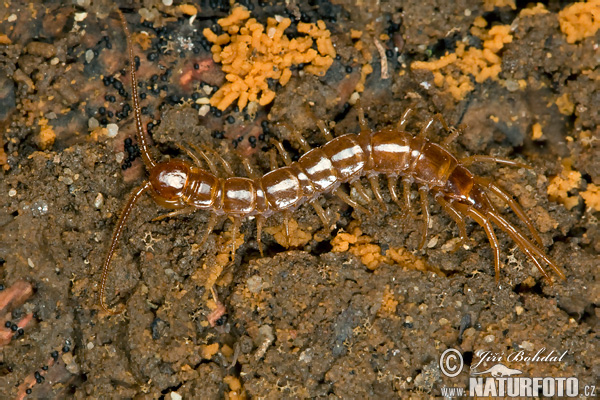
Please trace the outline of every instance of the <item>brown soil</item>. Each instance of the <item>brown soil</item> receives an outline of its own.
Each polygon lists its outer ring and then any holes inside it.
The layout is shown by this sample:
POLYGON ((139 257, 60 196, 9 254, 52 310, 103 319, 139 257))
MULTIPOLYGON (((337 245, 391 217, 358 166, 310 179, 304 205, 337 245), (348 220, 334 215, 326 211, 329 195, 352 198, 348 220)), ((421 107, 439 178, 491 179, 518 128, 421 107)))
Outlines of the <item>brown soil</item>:
MULTIPOLYGON (((407 107, 418 110, 408 129, 416 132, 438 111, 452 126, 465 126, 452 151, 458 155, 491 154, 524 161, 534 168, 529 170, 492 165, 474 166, 472 171, 491 178, 519 199, 540 231, 548 254, 566 271, 567 280, 549 285, 510 239, 498 230, 504 265, 498 286, 495 282, 492 253, 483 229, 469 221, 470 248, 451 253, 443 246, 459 234, 453 220, 431 201, 430 247, 416 251, 423 223, 417 218, 405 218, 391 201, 385 213, 373 203, 371 217, 355 211, 329 195, 319 200, 337 222, 336 232, 357 225, 381 248, 405 248, 411 262, 368 269, 351 252, 331 253, 331 239, 312 208, 302 207, 293 214, 301 229, 313 237, 303 246, 287 251, 270 234, 264 234, 265 257, 259 256, 254 221, 243 223, 244 241, 233 261, 221 271, 213 266, 231 222, 220 224, 203 247, 197 246, 209 216, 204 212, 152 222, 163 210, 145 196, 133 213, 115 256, 107 290, 109 304, 126 304, 126 314, 108 317, 98 306, 99 273, 116 220, 131 190, 146 176, 139 158, 123 170, 124 138, 133 137, 132 113, 122 116, 129 86, 129 76, 103 81, 125 69, 125 37, 108 1, 83 0, 79 6, 14 2, 0 10, 0 29, 11 42, 0 47, 0 116, 3 176, 0 182, 0 282, 5 290, 23 280, 34 286, 31 298, 11 302, 1 313, 2 323, 33 317, 0 353, 0 398, 15 398, 31 388, 31 398, 175 398, 173 391, 186 398, 285 397, 401 398, 439 395, 443 386, 466 386, 477 349, 498 352, 553 350, 568 354, 558 363, 507 363, 528 376, 578 376, 581 385, 597 384, 599 344, 599 212, 581 201, 571 209, 548 199, 548 180, 562 171, 564 158, 582 175, 582 183, 571 195, 591 184, 600 185, 599 32, 575 43, 567 42, 556 17, 564 2, 550 2, 548 13, 522 18, 510 6, 484 11, 480 1, 445 2, 428 0, 397 2, 344 1, 280 4, 254 5, 253 16, 262 22, 274 14, 293 15, 298 9, 312 20, 325 19, 340 57, 323 78, 295 73, 285 88, 278 87, 274 103, 252 115, 230 109, 200 117, 193 105, 194 86, 183 84, 181 77, 191 71, 197 85, 201 79, 217 87, 224 80, 203 44, 201 30, 227 14, 228 7, 213 9, 204 1, 193 27, 181 13, 156 1, 144 1, 149 10, 159 10, 159 17, 142 27, 139 14, 126 14, 132 33, 149 32, 152 47, 141 53, 140 80, 158 88, 156 93, 146 90, 144 123, 155 120, 151 134, 155 144, 154 154, 179 155, 176 143, 208 144, 233 164, 236 174, 245 174, 239 157, 247 157, 262 173, 270 170, 266 148, 270 136, 283 141, 293 154, 300 154, 287 130, 275 127, 276 121, 291 124, 315 146, 325 143, 306 107, 307 103, 317 119, 336 122, 334 133, 358 132, 357 108, 346 105, 366 61, 347 32, 362 29, 374 71, 367 77, 361 101, 372 130, 396 124, 407 107), (474 90, 461 101, 435 85, 430 71, 410 69, 410 62, 438 59, 465 38, 478 45, 470 30, 476 18, 482 16, 490 23, 514 25, 513 40, 502 49, 500 79, 474 83, 474 90), (446 348, 458 348, 465 356, 466 370, 454 379, 443 375, 437 362, 446 348), (388 56, 389 79, 382 79, 380 59, 372 38, 393 51, 388 56), (211 279, 226 312, 211 326, 216 307, 208 283, 211 279), (103 127, 114 122, 120 127, 117 137, 108 138, 103 127), (531 131, 535 122, 543 126, 543 139, 533 141, 531 131), (198 51, 184 50, 178 38, 189 38, 198 51), (571 104, 561 111, 555 100, 566 95, 571 104), (506 81, 527 81, 525 87, 507 89, 506 81), (422 261, 426 271, 414 269, 414 260, 422 261), (200 62, 202 74, 193 72, 200 62)), ((143 7, 136 1, 122 5, 127 12, 143 7)), ((269 226, 282 225, 281 215, 270 219, 269 226)), ((430 137, 436 142, 446 134, 440 129, 430 137)), ((502 210, 519 227, 511 211, 502 210)))

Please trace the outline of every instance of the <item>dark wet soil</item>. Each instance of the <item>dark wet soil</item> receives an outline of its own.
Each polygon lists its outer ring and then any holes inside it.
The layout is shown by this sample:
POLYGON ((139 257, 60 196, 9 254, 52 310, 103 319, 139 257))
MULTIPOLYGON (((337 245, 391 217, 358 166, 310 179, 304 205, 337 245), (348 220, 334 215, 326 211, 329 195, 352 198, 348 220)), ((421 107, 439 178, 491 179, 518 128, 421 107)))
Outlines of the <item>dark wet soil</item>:
MULTIPOLYGON (((498 286, 494 279, 493 256, 484 231, 471 221, 468 226, 470 246, 451 253, 443 246, 459 234, 453 220, 431 201, 433 245, 417 252, 422 224, 418 218, 403 218, 386 189, 381 189, 389 209, 367 216, 326 195, 318 201, 339 221, 333 235, 355 222, 380 248, 403 248, 438 273, 416 270, 413 265, 384 264, 370 271, 350 252, 335 253, 313 209, 304 206, 293 214, 300 229, 313 235, 306 245, 287 251, 270 234, 264 234, 265 257, 259 256, 254 222, 243 223, 244 241, 233 262, 218 270, 215 259, 230 222, 220 224, 204 246, 197 246, 209 216, 204 212, 153 222, 164 211, 145 196, 134 211, 115 256, 107 290, 109 304, 125 303, 126 314, 110 317, 98 307, 99 273, 117 217, 131 190, 146 177, 142 163, 123 141, 134 136, 125 53, 125 40, 111 2, 83 0, 71 5, 14 2, 0 11, 0 29, 11 41, 0 48, 0 116, 3 173, 0 183, 0 281, 3 291, 22 279, 32 284, 35 291, 24 304, 2 310, 2 321, 18 321, 33 312, 31 322, 2 349, 0 363, 0 398, 13 398, 28 394, 33 398, 225 398, 306 398, 310 397, 385 398, 438 395, 443 386, 466 386, 478 350, 497 352, 569 351, 561 362, 508 363, 528 376, 578 377, 581 385, 596 384, 599 373, 599 212, 581 202, 570 210, 547 198, 548 180, 561 172, 566 157, 586 184, 600 185, 599 32, 574 44, 567 43, 556 18, 566 2, 549 2, 549 13, 518 19, 518 11, 505 6, 484 12, 479 1, 327 2, 323 1, 278 3, 250 1, 259 22, 275 14, 326 20, 339 56, 323 78, 295 73, 286 87, 276 87, 275 103, 252 114, 230 109, 200 117, 192 102, 202 79, 215 88, 223 81, 216 65, 207 75, 194 74, 194 65, 210 59, 209 45, 200 32, 229 13, 227 2, 201 2, 196 21, 157 0, 143 3, 159 17, 141 25, 138 1, 121 4, 133 33, 149 32, 151 45, 140 54, 139 79, 147 86, 143 118, 150 126, 155 155, 179 156, 175 143, 205 144, 217 150, 243 176, 242 156, 264 173, 269 170, 269 137, 281 140, 294 155, 300 154, 287 130, 274 126, 279 121, 295 126, 315 147, 325 142, 314 120, 335 121, 334 133, 358 132, 357 108, 347 105, 365 59, 348 35, 350 29, 363 30, 387 47, 390 79, 383 79, 377 50, 371 45, 373 73, 368 76, 360 99, 372 130, 396 124, 408 106, 418 111, 408 128, 416 132, 438 111, 453 126, 464 125, 464 131, 452 148, 457 155, 490 154, 525 161, 533 170, 485 165, 471 168, 475 173, 489 177, 518 198, 540 231, 548 254, 566 271, 567 280, 549 285, 509 238, 498 230, 504 266, 498 286), (431 72, 410 69, 411 62, 438 58, 469 34, 475 18, 483 16, 490 23, 514 24, 513 41, 503 48, 500 81, 486 80, 460 101, 432 83, 431 72), (443 350, 457 348, 464 354, 465 371, 454 379, 443 375, 438 362, 443 350), (208 322, 216 307, 209 282, 226 310, 213 326, 208 322), (555 100, 566 94, 572 103, 571 114, 560 113, 555 100), (526 79, 527 87, 509 91, 502 81, 526 79), (544 138, 534 141, 530 132, 535 122, 543 125, 544 138), (108 138, 104 129, 114 123, 120 128, 115 138, 108 138), (193 84, 184 84, 181 77, 192 70, 193 84)), ((282 225, 281 215, 269 220, 270 227, 282 225)), ((436 141, 446 134, 441 130, 430 137, 436 141)), ((520 225, 509 210, 503 209, 510 220, 520 225)))

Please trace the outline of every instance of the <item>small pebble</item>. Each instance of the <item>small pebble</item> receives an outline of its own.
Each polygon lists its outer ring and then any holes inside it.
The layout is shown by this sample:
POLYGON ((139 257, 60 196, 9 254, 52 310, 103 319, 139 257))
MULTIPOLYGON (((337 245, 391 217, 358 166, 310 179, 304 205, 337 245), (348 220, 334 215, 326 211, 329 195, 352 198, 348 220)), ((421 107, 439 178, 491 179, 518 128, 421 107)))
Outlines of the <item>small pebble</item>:
POLYGON ((99 126, 99 122, 96 118, 92 117, 88 120, 88 128, 91 130, 95 129, 99 126))
POLYGON ((167 6, 171 6, 173 4, 173 0, 162 0, 163 5, 167 6))
POLYGON ((493 343, 495 340, 495 336, 493 335, 488 335, 484 337, 484 341, 487 343, 493 343))
POLYGON ((524 308, 520 306, 517 306, 516 305, 515 310, 517 314, 517 315, 521 315, 524 311, 524 308))
POLYGON ((74 20, 77 22, 81 22, 87 18, 88 13, 87 12, 84 12, 80 13, 75 13, 74 20))
POLYGON ((94 56, 94 54, 93 50, 89 49, 85 52, 85 59, 88 64, 93 60, 94 56))
POLYGON ((9 197, 13 197, 16 196, 17 192, 15 189, 10 189, 8 193, 9 197))
MULTIPOLYGON (((176 392, 171 392, 170 394, 171 400, 182 400, 182 396, 176 392)), ((163 0, 164 3, 165 0, 163 0)))
POLYGON ((534 344, 528 341, 524 341, 518 346, 521 348, 528 351, 534 351, 535 349, 534 344))
POLYGON ((102 206, 104 202, 104 198, 102 194, 103 193, 98 193, 94 201, 94 206, 96 209, 100 209, 102 206))
POLYGON ((13 22, 17 20, 17 16, 16 14, 12 14, 8 17, 7 21, 9 22, 13 22))
POLYGON ((110 138, 111 138, 115 137, 118 133, 119 128, 117 124, 112 123, 107 125, 108 134, 106 135, 110 138))
POLYGON ((208 104, 204 104, 198 111, 198 114, 201 116, 205 116, 208 114, 210 110, 210 106, 208 104))

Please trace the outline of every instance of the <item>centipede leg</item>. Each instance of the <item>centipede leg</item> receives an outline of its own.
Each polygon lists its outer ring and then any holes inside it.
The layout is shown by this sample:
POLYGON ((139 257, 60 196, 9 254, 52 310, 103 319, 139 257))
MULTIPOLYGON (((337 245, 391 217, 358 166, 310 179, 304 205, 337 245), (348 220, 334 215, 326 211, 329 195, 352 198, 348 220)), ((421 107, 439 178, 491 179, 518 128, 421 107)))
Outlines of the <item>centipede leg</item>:
POLYGON ((435 198, 444 210, 454 221, 457 225, 459 229, 460 241, 455 245, 451 251, 453 253, 457 251, 468 239, 466 229, 466 225, 462 215, 448 202, 440 195, 436 195, 435 198))
POLYGON ((432 118, 428 120, 425 126, 421 128, 421 129, 417 135, 417 137, 424 138, 428 137, 427 136, 427 134, 431 129, 435 120, 436 119, 432 118))
POLYGON ((450 135, 446 136, 442 142, 440 144, 443 148, 448 149, 449 145, 462 133, 459 130, 455 129, 449 129, 450 135))
POLYGON ((401 131, 405 128, 407 124, 409 119, 414 113, 414 109, 410 107, 406 109, 397 125, 397 129, 401 131))
POLYGON ((469 206, 465 206, 466 209, 465 214, 469 216, 474 219, 477 223, 483 227, 485 231, 491 246, 494 253, 494 258, 495 276, 496 284, 500 283, 499 282, 500 270, 500 248, 498 240, 493 230, 493 227, 487 217, 475 208, 469 206))
POLYGON ((232 223, 233 221, 232 230, 232 237, 231 254, 231 258, 233 262, 235 260, 236 244, 236 237, 239 231, 239 228, 241 223, 241 219, 237 217, 232 217, 232 223))
POLYGON ((384 201, 381 194, 378 180, 378 176, 372 175, 374 176, 369 176, 368 179, 371 185, 372 190, 376 199, 379 203, 383 211, 387 211, 387 206, 384 201))
POLYGON ((307 152, 312 149, 308 142, 302 135, 300 132, 294 130, 293 132, 292 130, 292 134, 294 137, 298 142, 303 152, 307 152))
MULTIPOLYGON (((193 160, 196 165, 200 166, 201 164, 201 162, 199 158, 191 151, 180 143, 176 143, 176 145, 180 150, 184 152, 193 160)), ((190 142, 186 144, 189 146, 191 146, 190 142)))
POLYGON ((512 210, 527 227, 534 239, 540 247, 543 247, 543 243, 541 238, 535 227, 530 219, 526 214, 518 202, 513 199, 511 195, 506 192, 499 187, 488 181, 483 179, 478 179, 475 181, 481 184, 499 197, 506 203, 507 203, 512 210))
POLYGON ((322 133, 325 137, 327 141, 331 141, 334 138, 331 132, 324 122, 320 120, 319 119, 316 123, 318 127, 322 133))
POLYGON ((288 130, 293 137, 297 140, 300 145, 301 149, 305 152, 310 151, 311 147, 307 141, 302 135, 300 132, 295 129, 289 124, 285 122, 279 122, 275 125, 278 127, 283 127, 288 130))
POLYGON ((369 131, 369 128, 365 118, 365 115, 363 107, 361 105, 360 99, 358 99, 355 104, 355 109, 356 107, 357 111, 358 120, 361 131, 366 132, 364 131, 369 131))
POLYGON ((313 207, 313 208, 321 220, 323 224, 323 225, 327 230, 331 231, 331 228, 330 223, 327 218, 326 215, 325 211, 321 206, 316 200, 313 200, 308 203, 313 207))
POLYGON ((552 283, 550 277, 546 270, 536 258, 536 255, 547 263, 561 279, 565 280, 566 277, 563 271, 559 269, 555 262, 542 251, 539 249, 529 240, 515 227, 508 221, 496 212, 488 212, 489 219, 493 221, 497 225, 512 238, 519 247, 534 263, 538 269, 551 285, 552 283))
POLYGON ((427 236, 430 217, 428 205, 428 188, 422 185, 419 189, 420 200, 423 220, 424 222, 424 226, 422 232, 422 236, 419 245, 418 250, 420 250, 424 247, 426 240, 427 236))
POLYGON ((160 221, 164 219, 192 213, 198 210, 194 206, 189 206, 184 208, 175 210, 171 212, 161 215, 152 219, 151 221, 153 222, 160 221))
POLYGON ((470 156, 460 159, 459 162, 464 165, 468 166, 474 163, 481 162, 491 162, 510 166, 529 169, 533 169, 533 167, 527 164, 518 161, 501 158, 493 156, 481 155, 474 155, 470 156))
POLYGON ((286 239, 286 248, 289 248, 290 246, 290 233, 289 224, 291 216, 291 213, 288 211, 284 211, 284 224, 286 239))
POLYGON ((413 212, 410 196, 410 191, 412 183, 412 179, 408 177, 404 177, 402 180, 403 186, 403 196, 405 205, 404 206, 405 213, 408 214, 413 212))
POLYGON ((357 203, 347 194, 339 187, 333 191, 334 196, 335 195, 347 204, 354 208, 355 210, 359 210, 367 215, 371 215, 370 211, 366 209, 357 203))
POLYGON ((271 137, 270 142, 278 151, 283 160, 286 165, 290 165, 292 162, 291 158, 288 153, 284 148, 282 143, 272 138, 271 137))
MULTIPOLYGON (((207 154, 195 145, 194 144, 190 144, 190 145, 204 160, 213 174, 218 175, 218 170, 215 164, 212 159, 209 158, 207 154)), ((202 164, 198 163, 198 167, 202 164)))
POLYGON ((351 183, 351 184, 361 198, 368 204, 371 200, 368 195, 365 189, 359 181, 355 181, 351 183))
POLYGON ((206 241, 216 225, 219 219, 217 215, 211 212, 209 220, 206 227, 205 232, 200 240, 199 245, 199 247, 203 246, 206 241))
POLYGON ((256 218, 257 233, 257 237, 256 237, 259 250, 261 257, 264 257, 262 243, 262 229, 264 225, 265 221, 264 217, 259 215, 256 218))
POLYGON ((276 157, 276 152, 274 149, 270 149, 269 152, 269 159, 270 169, 273 170, 277 168, 278 166, 277 160, 276 157))
POLYGON ((202 145, 205 151, 212 154, 223 166, 227 175, 227 177, 231 177, 235 175, 231 166, 218 152, 206 145, 202 145))
POLYGON ((388 189, 392 198, 392 199, 400 208, 404 208, 403 207, 398 197, 397 190, 396 192, 397 184, 398 180, 397 177, 388 176, 387 178, 388 184, 388 189))

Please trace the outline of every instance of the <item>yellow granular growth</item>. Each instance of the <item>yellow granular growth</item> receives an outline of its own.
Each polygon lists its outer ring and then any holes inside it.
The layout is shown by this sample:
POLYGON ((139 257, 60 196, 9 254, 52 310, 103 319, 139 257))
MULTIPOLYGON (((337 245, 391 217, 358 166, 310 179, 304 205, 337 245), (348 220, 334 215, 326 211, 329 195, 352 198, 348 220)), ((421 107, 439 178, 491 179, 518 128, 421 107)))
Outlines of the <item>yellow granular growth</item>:
POLYGON ((353 221, 348 228, 352 233, 340 232, 331 240, 332 252, 344 252, 348 251, 354 255, 360 258, 362 263, 370 270, 375 270, 381 263, 396 264, 401 265, 410 269, 414 269, 422 271, 432 271, 442 275, 444 274, 438 269, 428 264, 418 257, 412 254, 404 248, 389 248, 385 253, 385 255, 381 254, 381 247, 373 243, 373 239, 369 236, 363 234, 361 229, 353 221))
POLYGON ((535 140, 542 138, 543 134, 542 127, 540 123, 535 123, 532 127, 532 139, 535 140))
POLYGON ((551 178, 547 190, 550 199, 561 203, 569 210, 576 206, 580 200, 578 195, 571 196, 567 193, 571 190, 579 187, 581 182, 581 173, 576 171, 571 170, 569 163, 564 163, 563 168, 560 174, 551 178))
POLYGON ((565 8, 558 13, 558 17, 561 30, 565 35, 568 43, 574 43, 583 39, 594 35, 600 28, 600 0, 590 0, 588 1, 575 3, 565 8))
POLYGON ((227 82, 210 98, 210 104, 223 111, 237 100, 238 108, 243 109, 250 102, 256 102, 264 106, 274 101, 275 93, 268 87, 267 78, 276 80, 284 87, 292 76, 290 67, 294 65, 305 64, 304 72, 320 76, 324 75, 333 62, 336 52, 331 41, 330 34, 324 22, 320 20, 316 23, 298 23, 297 29, 303 36, 290 39, 283 32, 292 24, 289 18, 268 18, 266 27, 250 16, 250 12, 244 6, 236 6, 228 17, 218 20, 219 25, 223 28, 224 33, 217 35, 208 28, 204 29, 203 34, 213 45, 211 49, 214 61, 221 63, 227 82))
POLYGON ((448 53, 439 59, 427 62, 415 62, 411 64, 411 69, 423 69, 432 71, 435 85, 442 88, 452 94, 455 99, 461 100, 475 88, 471 81, 471 75, 475 78, 476 82, 481 83, 488 79, 498 80, 498 76, 501 70, 501 58, 497 55, 503 48, 505 44, 512 42, 509 25, 500 25, 492 27, 489 31, 480 30, 486 25, 485 19, 475 20, 474 32, 483 40, 483 49, 478 49, 473 47, 467 48, 464 42, 457 43, 456 53, 448 53))
POLYGON ((549 13, 544 4, 538 2, 535 6, 523 9, 519 12, 519 16, 520 18, 528 16, 530 16, 538 14, 544 14, 549 13))
POLYGON ((393 291, 391 291, 389 285, 386 285, 381 304, 380 313, 385 316, 395 315, 398 307, 399 301, 395 299, 393 291))
POLYGON ((281 225, 270 227, 265 227, 263 230, 267 233, 273 236, 277 243, 285 247, 297 247, 302 246, 309 242, 312 238, 311 234, 300 229, 298 223, 294 220, 292 218, 289 222, 289 244, 285 229, 285 225, 281 225))
POLYGON ((223 382, 229 386, 229 392, 225 393, 225 399, 230 400, 242 400, 248 398, 245 390, 242 386, 241 382, 239 378, 232 375, 228 375, 223 378, 223 382))
POLYGON ((575 106, 573 102, 572 102, 568 93, 566 93, 556 99, 555 104, 556 104, 558 108, 560 113, 568 116, 573 114, 575 106))
POLYGON ((201 354, 203 359, 210 359, 218 352, 219 348, 219 344, 218 343, 214 343, 210 345, 202 345, 201 348, 201 354))
POLYGON ((40 132, 36 139, 36 143, 41 150, 45 150, 49 148, 53 145, 56 138, 56 134, 54 131, 52 126, 48 123, 48 119, 42 118, 37 122, 40 127, 40 132))
POLYGON ((495 7, 499 7, 497 8, 508 6, 515 11, 516 7, 515 0, 483 0, 483 7, 484 11, 493 11, 495 7))
POLYGON ((331 241, 333 252, 343 252, 347 251, 360 258, 362 263, 369 269, 374 270, 382 263, 390 260, 381 254, 381 247, 372 243, 372 238, 362 234, 362 230, 358 227, 355 227, 352 231, 352 233, 342 232, 338 233, 331 241))
POLYGON ((591 208, 597 211, 600 211, 600 186, 595 185, 591 183, 587 185, 587 190, 580 193, 581 197, 583 198, 585 202, 587 207, 591 208))

